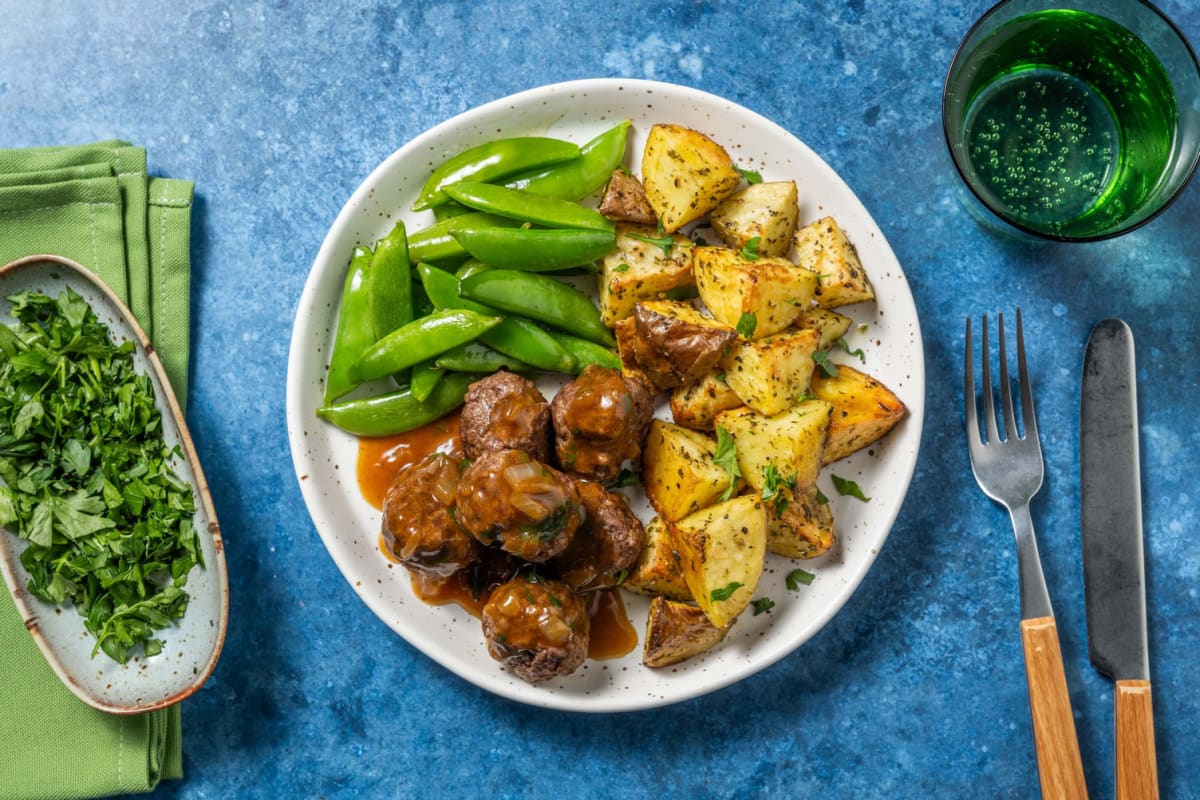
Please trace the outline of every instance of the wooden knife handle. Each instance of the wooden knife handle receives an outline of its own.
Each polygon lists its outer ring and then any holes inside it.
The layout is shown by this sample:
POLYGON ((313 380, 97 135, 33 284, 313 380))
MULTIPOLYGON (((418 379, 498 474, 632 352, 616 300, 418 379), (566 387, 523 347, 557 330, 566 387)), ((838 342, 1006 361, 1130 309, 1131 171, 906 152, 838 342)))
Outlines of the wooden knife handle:
POLYGON ((1029 695, 1042 797, 1067 800, 1087 799, 1087 791, 1056 625, 1053 616, 1021 620, 1021 625, 1029 695))
POLYGON ((1146 680, 1118 680, 1115 687, 1116 769, 1116 800, 1155 800, 1159 797, 1158 787, 1151 689, 1151 683, 1146 680))

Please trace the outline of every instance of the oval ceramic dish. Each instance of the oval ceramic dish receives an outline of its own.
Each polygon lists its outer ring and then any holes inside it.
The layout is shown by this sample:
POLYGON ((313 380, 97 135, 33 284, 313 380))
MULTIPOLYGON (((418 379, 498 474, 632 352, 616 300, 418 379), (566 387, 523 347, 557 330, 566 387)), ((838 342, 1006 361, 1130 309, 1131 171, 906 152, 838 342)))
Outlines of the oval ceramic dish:
MULTIPOLYGON (((434 127, 393 154, 362 183, 338 216, 316 258, 298 306, 289 359, 287 415, 294 465, 310 514, 331 556, 367 606, 407 641, 467 680, 505 697, 540 706, 595 712, 647 708, 684 700, 744 678, 786 656, 810 638, 842 607, 875 559, 900 508, 915 466, 923 418, 924 366, 920 328, 907 280, 883 235, 855 195, 827 164, 791 134, 759 115, 719 97, 677 86, 634 80, 590 80, 551 85, 492 102, 434 127), (648 129, 658 121, 696 128, 724 146, 740 167, 760 172, 765 181, 795 179, 799 190, 801 224, 833 214, 856 244, 879 301, 841 309, 867 328, 852 328, 849 340, 866 351, 865 369, 888 385, 908 406, 909 416, 883 441, 835 466, 839 476, 857 481, 872 499, 867 503, 836 495, 826 470, 820 485, 831 499, 840 540, 832 552, 817 560, 799 563, 770 555, 756 597, 771 597, 777 604, 768 614, 743 614, 724 643, 702 655, 657 672, 642 665, 640 648, 619 660, 589 661, 572 675, 540 685, 525 684, 489 657, 478 621, 456 606, 429 606, 414 597, 406 570, 389 562, 378 550, 380 514, 364 501, 354 479, 358 441, 317 418, 342 284, 353 247, 383 237, 400 216, 412 232, 431 223, 433 214, 408 212, 428 173, 446 158, 466 148, 503 136, 548 135, 583 143, 624 118, 633 120, 626 162, 636 173, 648 129), (784 577, 798 566, 817 574, 812 584, 791 592, 784 577)), ((640 634, 645 622, 646 599, 623 593, 631 619, 640 634)), ((644 521, 652 515, 643 495, 635 490, 632 505, 644 521)), ((551 395, 561 381, 544 378, 540 386, 551 395)))
POLYGON ((57 256, 32 256, 0 267, 0 321, 9 319, 11 304, 3 298, 22 291, 39 291, 55 297, 68 287, 83 297, 117 342, 134 341, 134 368, 150 377, 162 418, 164 441, 169 448, 178 445, 186 457, 171 460, 175 473, 190 484, 197 500, 194 520, 206 566, 189 572, 186 588, 190 598, 186 614, 176 624, 157 632, 164 645, 161 653, 150 658, 134 657, 123 665, 100 653, 91 658, 95 640, 72 605, 56 607, 30 595, 26 589, 29 576, 19 559, 27 544, 9 531, 0 528, 0 568, 23 619, 49 664, 67 687, 89 706, 114 714, 142 713, 172 705, 197 691, 215 668, 225 634, 228 611, 228 586, 223 546, 210 495, 182 414, 158 358, 134 317, 114 294, 81 265, 57 256))

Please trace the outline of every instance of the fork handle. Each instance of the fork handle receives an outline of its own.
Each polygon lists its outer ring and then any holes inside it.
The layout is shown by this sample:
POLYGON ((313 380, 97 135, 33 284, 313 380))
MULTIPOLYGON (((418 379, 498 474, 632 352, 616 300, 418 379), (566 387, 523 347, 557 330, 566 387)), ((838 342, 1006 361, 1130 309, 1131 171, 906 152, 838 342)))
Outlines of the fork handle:
POLYGON ((1115 689, 1116 767, 1116 800, 1155 800, 1159 797, 1156 764, 1151 688, 1149 680, 1118 680, 1115 689))
POLYGON ((1069 800, 1087 797, 1087 791, 1056 625, 1053 616, 1023 619, 1021 625, 1029 695, 1042 797, 1069 800))

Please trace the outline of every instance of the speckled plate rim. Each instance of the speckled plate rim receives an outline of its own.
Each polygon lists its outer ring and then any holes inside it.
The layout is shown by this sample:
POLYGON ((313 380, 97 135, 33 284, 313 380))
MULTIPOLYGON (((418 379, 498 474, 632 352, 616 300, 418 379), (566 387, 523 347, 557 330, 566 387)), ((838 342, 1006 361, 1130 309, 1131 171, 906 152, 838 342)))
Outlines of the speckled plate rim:
MULTIPOLYGON (((915 306, 908 283, 885 237, 853 192, 819 156, 780 126, 735 103, 695 89, 650 81, 592 78, 538 87, 471 109, 426 131, 392 154, 365 179, 341 210, 316 256, 297 307, 289 356, 286 406, 289 439, 299 485, 317 531, 335 563, 364 603, 385 623, 422 652, 466 680, 503 697, 536 706, 584 712, 608 712, 646 709, 683 701, 729 685, 771 665, 806 642, 844 605, 872 565, 898 514, 915 468, 923 423, 925 387, 923 346, 915 306), (881 443, 838 464, 841 476, 860 479, 873 498, 869 505, 838 496, 823 477, 842 535, 833 552, 809 563, 770 558, 760 586, 779 602, 770 613, 752 617, 748 612, 721 646, 672 668, 655 671, 640 665, 640 648, 621 660, 590 662, 570 676, 539 685, 525 684, 489 658, 476 620, 454 606, 429 606, 414 598, 406 575, 378 552, 379 513, 363 501, 355 482, 355 440, 317 420, 328 348, 345 271, 353 246, 383 237, 399 216, 413 229, 430 223, 433 216, 406 211, 428 170, 458 150, 501 135, 560 135, 581 143, 625 117, 634 119, 629 153, 636 169, 648 125, 660 121, 687 125, 714 136, 741 166, 761 170, 764 180, 796 179, 801 196, 801 223, 831 213, 856 245, 875 286, 878 302, 850 308, 852 318, 870 325, 877 348, 891 355, 886 364, 868 362, 864 368, 894 390, 908 406, 908 417, 881 443), (784 590, 785 575, 796 565, 818 574, 803 593, 784 590)), ((645 604, 626 594, 631 618, 641 638, 645 604)))
POLYGON ((207 483, 182 412, 157 353, 134 316, 111 289, 79 263, 56 255, 31 255, 0 267, 0 297, 5 296, 4 281, 19 273, 42 269, 66 274, 54 277, 83 296, 115 336, 134 340, 139 371, 145 372, 152 381, 168 445, 179 443, 185 458, 173 465, 177 473, 190 483, 198 501, 195 522, 206 566, 188 575, 189 607, 182 621, 160 633, 165 649, 156 657, 133 659, 123 666, 101 653, 91 659, 94 638, 83 629, 82 620, 74 609, 54 607, 30 595, 25 586, 30 576, 18 560, 25 545, 10 531, 0 528, 0 569, 24 623, 56 675, 75 696, 94 709, 117 715, 140 714, 174 705, 198 691, 214 670, 223 646, 229 610, 228 583, 223 542, 207 483), (205 648, 199 658, 187 651, 187 643, 195 641, 205 648), (97 308, 96 297, 108 308, 97 308))

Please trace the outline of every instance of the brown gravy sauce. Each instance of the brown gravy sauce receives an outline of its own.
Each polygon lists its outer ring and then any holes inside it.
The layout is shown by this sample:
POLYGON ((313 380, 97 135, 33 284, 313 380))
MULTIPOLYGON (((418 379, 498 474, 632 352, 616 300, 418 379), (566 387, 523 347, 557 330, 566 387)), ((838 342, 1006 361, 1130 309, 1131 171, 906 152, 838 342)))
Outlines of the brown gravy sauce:
MULTIPOLYGON (((459 415, 454 413, 415 430, 395 436, 359 439, 357 478, 362 495, 374 508, 381 509, 388 487, 405 468, 420 461, 433 452, 450 453, 461 449, 459 438, 459 415)), ((621 658, 637 647, 637 634, 628 617, 619 590, 614 588, 589 593, 590 638, 589 657, 593 659, 621 658)), ((486 593, 475 598, 464 570, 445 579, 410 571, 413 592, 419 599, 431 605, 457 604, 477 619, 487 599, 486 593)), ((378 542, 379 551, 392 562, 398 563, 380 535, 378 542)))

